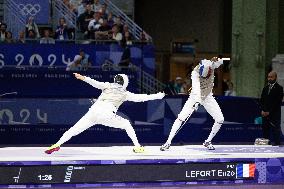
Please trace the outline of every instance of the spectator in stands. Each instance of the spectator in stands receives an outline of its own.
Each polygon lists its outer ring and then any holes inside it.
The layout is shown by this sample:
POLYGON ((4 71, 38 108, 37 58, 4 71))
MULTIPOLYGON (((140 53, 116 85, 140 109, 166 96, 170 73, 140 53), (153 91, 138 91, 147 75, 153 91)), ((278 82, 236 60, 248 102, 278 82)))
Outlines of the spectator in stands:
POLYGON ((270 137, 270 130, 272 130, 273 137, 274 139, 274 144, 272 145, 280 145, 280 141, 281 127, 280 128, 281 120, 281 106, 283 98, 283 87, 277 83, 277 74, 275 71, 271 71, 268 75, 268 85, 263 88, 260 100, 261 109, 262 121, 263 138, 269 139, 270 137))
POLYGON ((133 38, 129 30, 129 28, 127 24, 124 24, 122 33, 123 37, 124 40, 125 38, 126 42, 129 41, 129 42, 133 40, 133 38))
POLYGON ((26 25, 26 37, 28 36, 28 32, 31 30, 33 30, 35 32, 35 36, 36 38, 40 38, 40 35, 38 27, 34 20, 34 17, 30 16, 32 17, 29 17, 26 25))
POLYGON ((81 49, 79 53, 80 53, 81 58, 81 62, 80 63, 82 67, 83 70, 86 70, 92 66, 91 60, 90 59, 90 55, 84 52, 85 51, 81 49))
POLYGON ((77 7, 82 3, 82 0, 69 0, 69 2, 72 6, 76 8, 77 7))
POLYGON ((78 10, 81 5, 84 5, 80 8, 82 8, 80 14, 81 14, 85 11, 85 7, 83 7, 87 4, 93 4, 93 0, 70 0, 69 2, 74 10, 76 14, 77 12, 78 14, 78 10))
POLYGON ((42 39, 41 37, 40 44, 55 44, 55 40, 54 39, 50 37, 50 33, 49 29, 45 29, 47 30, 44 30, 44 35, 42 39))
POLYGON ((92 8, 90 4, 88 4, 87 3, 85 12, 78 17, 78 21, 80 28, 81 31, 85 33, 86 36, 87 34, 89 22, 93 19, 94 11, 92 11, 92 8))
POLYGON ((59 21, 59 25, 58 25, 56 30, 55 33, 55 39, 63 40, 67 40, 68 38, 68 28, 66 22, 64 18, 60 18, 59 21))
POLYGON ((69 27, 68 30, 68 38, 71 40, 75 40, 75 31, 76 29, 72 27, 69 27))
POLYGON ((123 27, 122 31, 123 35, 125 32, 129 32, 129 28, 127 24, 124 24, 123 27))
POLYGON ((105 4, 102 4, 101 9, 99 11, 101 15, 102 18, 107 18, 108 16, 109 11, 107 9, 107 4, 103 3, 105 4))
POLYGON ((129 33, 128 31, 124 33, 123 36, 123 42, 127 45, 132 45, 132 34, 131 36, 130 31, 129 33))
POLYGON ((100 11, 102 7, 102 6, 99 1, 100 0, 95 0, 93 4, 93 8, 94 12, 100 12, 100 11))
POLYGON ((227 82, 228 88, 227 90, 226 90, 224 95, 227 96, 236 96, 236 92, 234 90, 233 83, 230 81, 227 82))
POLYGON ((67 66, 66 70, 69 71, 75 71, 86 70, 91 67, 91 62, 90 57, 86 52, 85 54, 84 50, 80 49, 79 54, 80 55, 76 55, 73 61, 69 64, 67 66))
POLYGON ((119 30, 119 27, 117 25, 113 25, 112 30, 112 39, 119 42, 122 40, 122 35, 119 30))
POLYGON ((35 31, 31 29, 31 30, 28 31, 28 34, 27 39, 30 40, 36 41, 36 35, 35 31))
POLYGON ((112 27, 114 24, 114 20, 112 12, 109 12, 108 14, 107 21, 109 26, 112 27))
POLYGON ((2 23, 0 27, 0 42, 4 42, 5 40, 6 34, 7 30, 6 32, 7 28, 7 25, 4 23, 2 23))
POLYGON ((121 17, 119 16, 120 17, 116 17, 115 20, 115 26, 116 24, 119 30, 119 32, 122 32, 123 30, 123 23, 121 17))
POLYGON ((178 78, 177 76, 175 82, 174 87, 176 94, 185 94, 186 92, 184 88, 184 83, 182 78, 178 76, 178 78))
POLYGON ((38 42, 36 36, 36 34, 34 30, 29 30, 28 32, 28 36, 26 38, 26 43, 30 44, 34 44, 38 42))
POLYGON ((103 20, 100 15, 100 13, 95 13, 94 16, 94 18, 90 21, 88 26, 89 38, 94 39, 95 39, 95 32, 98 31, 101 26, 103 22, 103 20))
POLYGON ((77 17, 78 17, 85 12, 87 4, 84 0, 81 0, 81 1, 78 6, 77 9, 76 14, 77 12, 77 17))
POLYGON ((63 0, 63 2, 70 11, 75 12, 76 12, 76 10, 77 0, 76 2, 74 1, 71 2, 70 0, 63 0))
POLYGON ((130 34, 129 28, 127 24, 124 24, 122 30, 121 34, 122 33, 124 36, 124 33, 129 32, 130 34))
POLYGON ((19 33, 19 37, 17 41, 17 43, 21 43, 24 44, 25 42, 25 32, 24 31, 20 31, 19 33))
POLYGON ((66 70, 67 71, 80 71, 81 69, 81 63, 80 65, 81 56, 79 55, 77 55, 75 56, 73 61, 67 65, 66 70))
POLYGON ((140 41, 143 42, 148 42, 148 40, 144 31, 141 32, 140 41))
POLYGON ((12 36, 12 32, 8 31, 6 33, 5 39, 5 43, 13 43, 16 41, 14 41, 12 36))
POLYGON ((107 40, 109 39, 109 35, 111 32, 112 28, 108 25, 107 20, 108 19, 103 19, 103 23, 102 24, 99 28, 98 31, 95 32, 95 39, 98 40, 107 40))

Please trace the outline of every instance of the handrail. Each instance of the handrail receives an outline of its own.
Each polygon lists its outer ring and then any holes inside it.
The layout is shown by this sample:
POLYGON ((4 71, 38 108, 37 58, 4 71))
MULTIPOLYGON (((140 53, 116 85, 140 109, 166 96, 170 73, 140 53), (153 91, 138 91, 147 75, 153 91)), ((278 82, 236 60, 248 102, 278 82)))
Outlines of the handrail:
POLYGON ((14 37, 17 37, 20 31, 21 31, 24 29, 26 20, 25 16, 22 15, 20 9, 17 5, 13 0, 5 0, 4 5, 4 20, 7 25, 7 26, 9 29, 14 35, 14 37))
POLYGON ((154 93, 163 91, 166 86, 165 84, 158 80, 150 74, 144 71, 140 68, 136 66, 135 67, 138 71, 138 83, 140 91, 138 92, 143 93, 154 93))
POLYGON ((147 40, 152 41, 152 37, 148 34, 139 26, 131 19, 120 9, 113 3, 109 0, 100 0, 104 3, 110 8, 111 12, 117 16, 120 16, 129 27, 129 28, 131 32, 135 37, 136 39, 140 39, 142 33, 144 33, 147 40))
MULTIPOLYGON (((114 4, 109 0, 100 0, 101 2, 107 4, 108 7, 111 12, 115 15, 121 17, 125 24, 127 24, 129 27, 130 32, 134 35, 135 39, 140 39, 142 34, 143 33, 148 41, 152 42, 152 37, 148 34, 139 26, 132 20, 121 10, 114 4)), ((54 0, 54 6, 53 6, 55 10, 55 16, 57 20, 59 19, 59 15, 62 17, 64 17, 68 23, 70 25, 75 28, 77 28, 77 21, 76 23, 77 18, 76 14, 69 9, 63 2, 62 0, 54 0)))
MULTIPOLYGON (((54 13, 55 19, 58 21, 61 17, 65 18, 66 22, 72 27, 77 28, 76 19, 76 14, 74 12, 70 11, 68 7, 64 4, 62 0, 55 0, 53 1, 54 13)), ((54 24, 57 23, 56 21, 54 24)), ((56 27, 55 25, 54 29, 56 27)))
MULTIPOLYGON (((11 4, 11 8, 10 11, 11 9, 13 13, 17 12, 16 13, 22 12, 21 11, 19 7, 18 7, 16 3, 12 0, 8 0, 4 1, 7 3, 8 6, 10 2, 11 4)), ((19 18, 21 22, 25 24, 26 18, 21 14, 17 14, 18 16, 18 20, 19 18)))

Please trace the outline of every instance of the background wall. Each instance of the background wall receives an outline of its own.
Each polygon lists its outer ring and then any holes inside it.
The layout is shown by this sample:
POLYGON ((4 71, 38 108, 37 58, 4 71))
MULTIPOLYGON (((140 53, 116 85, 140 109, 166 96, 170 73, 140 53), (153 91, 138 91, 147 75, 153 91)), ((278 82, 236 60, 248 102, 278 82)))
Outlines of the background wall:
POLYGON ((284 51, 284 1, 282 0, 280 0, 279 3, 279 53, 282 53, 283 55, 284 51))
POLYGON ((111 2, 115 4, 117 6, 125 13, 129 16, 132 17, 134 13, 134 1, 136 0, 111 0, 111 2))
POLYGON ((197 50, 203 52, 221 52, 225 51, 230 52, 231 45, 231 16, 231 1, 219 0, 204 0, 200 1, 192 0, 181 0, 177 1, 161 0, 135 0, 135 21, 147 31, 153 38, 158 51, 166 51, 170 50, 170 43, 173 38, 180 39, 186 39, 190 40, 194 39, 198 39, 199 41, 197 50), (224 34, 228 32, 228 35, 224 34))

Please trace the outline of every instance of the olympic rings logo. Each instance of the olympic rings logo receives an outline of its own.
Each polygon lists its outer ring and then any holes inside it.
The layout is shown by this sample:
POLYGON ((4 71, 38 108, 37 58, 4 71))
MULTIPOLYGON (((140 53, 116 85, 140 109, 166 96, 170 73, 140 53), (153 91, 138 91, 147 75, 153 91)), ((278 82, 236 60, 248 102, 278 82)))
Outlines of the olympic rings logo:
POLYGON ((21 13, 23 16, 27 16, 29 15, 34 16, 41 11, 41 6, 38 4, 33 4, 35 5, 29 4, 25 4, 27 5, 21 4, 19 4, 18 7, 19 8, 21 13))

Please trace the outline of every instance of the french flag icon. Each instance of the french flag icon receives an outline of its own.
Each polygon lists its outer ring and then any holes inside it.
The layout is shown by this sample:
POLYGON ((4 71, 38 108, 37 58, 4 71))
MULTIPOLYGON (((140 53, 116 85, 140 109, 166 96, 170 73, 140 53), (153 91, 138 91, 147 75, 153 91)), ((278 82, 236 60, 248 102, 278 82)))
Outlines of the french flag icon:
POLYGON ((237 164, 237 168, 236 166, 237 172, 237 178, 252 178, 254 177, 255 169, 255 164, 237 164))

